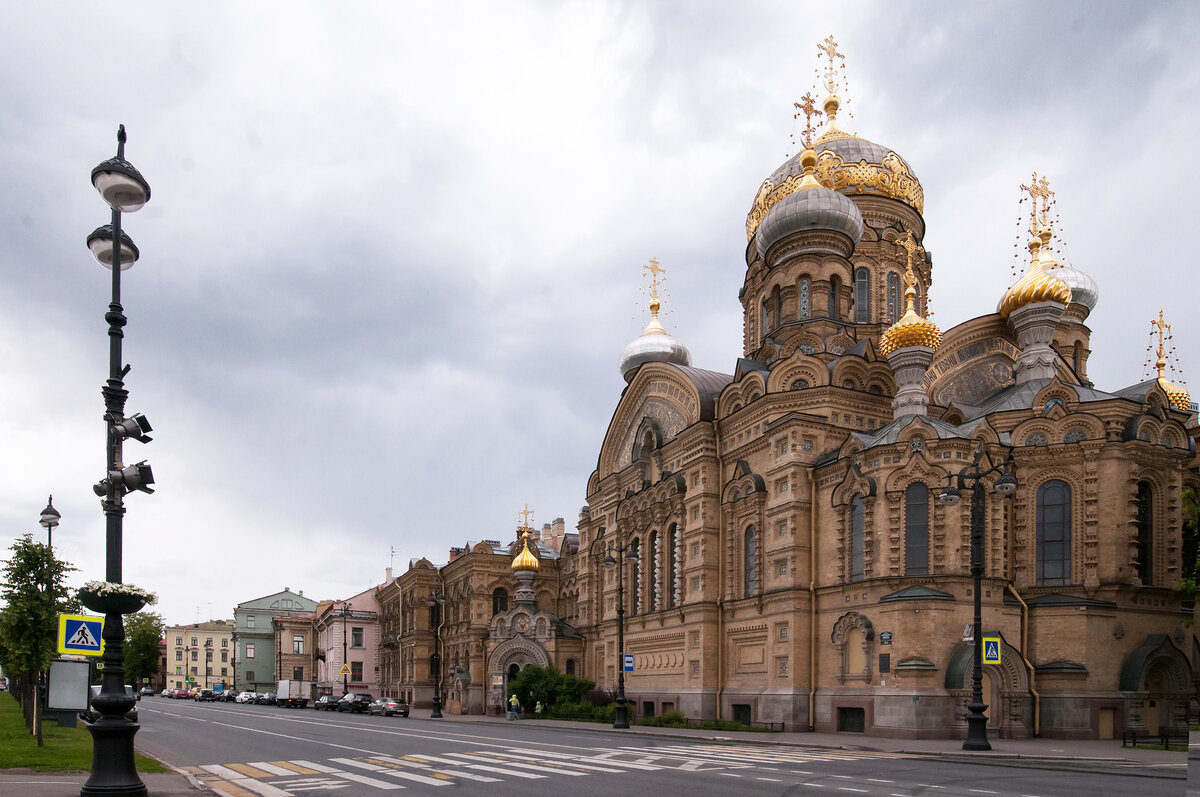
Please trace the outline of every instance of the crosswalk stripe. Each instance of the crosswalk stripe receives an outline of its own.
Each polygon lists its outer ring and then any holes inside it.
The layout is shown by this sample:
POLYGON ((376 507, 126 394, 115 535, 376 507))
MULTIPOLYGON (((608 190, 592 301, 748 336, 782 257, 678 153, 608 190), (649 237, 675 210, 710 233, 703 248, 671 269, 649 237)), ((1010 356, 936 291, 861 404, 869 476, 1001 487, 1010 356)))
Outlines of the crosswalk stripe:
MULTIPOLYGON (((547 772, 553 774, 568 774, 574 776, 582 776, 587 773, 570 770, 562 767, 556 767, 537 765, 522 762, 502 760, 502 763, 509 767, 517 767, 524 769, 532 770, 536 772, 547 772)), ((464 754, 455 753, 449 753, 448 756, 476 761, 481 760, 495 760, 487 757, 482 753, 464 754)), ((487 756, 497 754, 488 753, 487 756)))
POLYGON ((399 759, 386 756, 378 756, 377 759, 401 766, 424 769, 450 777, 462 778, 479 782, 500 782, 501 779, 487 776, 464 772, 457 770, 440 769, 432 767, 428 764, 420 761, 399 759))
POLYGON ((450 780, 434 778, 418 774, 405 772, 391 767, 383 766, 364 761, 354 759, 336 758, 331 760, 336 762, 395 777, 434 786, 443 786, 453 784, 450 780))
POLYGON ((293 774, 305 774, 305 775, 320 774, 316 771, 289 761, 277 761, 271 763, 293 774))
POLYGON ((238 786, 233 783, 221 780, 211 780, 204 783, 205 787, 211 790, 222 797, 255 797, 254 793, 238 786))
POLYGON ((337 772, 337 769, 305 760, 292 760, 291 763, 305 767, 319 773, 330 773, 337 772))
POLYGON ((266 774, 288 776, 300 773, 268 762, 251 762, 245 766, 261 770, 266 774))
POLYGON ((587 756, 571 753, 531 750, 514 749, 509 751, 516 754, 523 754, 528 757, 547 759, 557 757, 571 761, 573 765, 577 762, 582 762, 631 769, 650 771, 658 771, 664 768, 659 766, 610 759, 600 756, 587 756))
POLYGON ((401 789, 406 788, 400 784, 390 783, 355 773, 336 770, 332 773, 337 777, 387 790, 401 789))
MULTIPOLYGON (((611 767, 604 767, 581 763, 564 756, 565 760, 564 765, 586 770, 610 773, 616 773, 624 771, 611 767)), ((523 755, 496 753, 491 753, 493 755, 507 759, 511 758, 523 761, 530 756, 523 755)), ((554 766, 554 764, 547 764, 547 766, 554 766)))
POLYGON ((202 769, 220 777, 231 784, 244 790, 262 795, 262 797, 290 797, 290 793, 270 785, 247 777, 243 774, 233 769, 220 765, 202 765, 202 769))
POLYGON ((258 768, 251 764, 246 764, 233 763, 226 765, 231 769, 235 770, 244 777, 257 778, 261 778, 273 773, 258 768))

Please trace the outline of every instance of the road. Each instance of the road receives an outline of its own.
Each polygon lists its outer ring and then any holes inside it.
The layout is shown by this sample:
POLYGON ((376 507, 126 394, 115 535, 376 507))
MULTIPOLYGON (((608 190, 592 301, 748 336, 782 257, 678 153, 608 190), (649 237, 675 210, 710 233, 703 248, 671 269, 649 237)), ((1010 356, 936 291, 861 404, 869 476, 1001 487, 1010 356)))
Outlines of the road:
POLYGON ((1010 762, 962 762, 899 753, 837 751, 575 730, 550 722, 469 722, 360 715, 147 698, 139 703, 142 727, 136 738, 137 748, 196 776, 217 793, 231 797, 302 797, 328 794, 343 797, 380 797, 380 793, 408 789, 410 793, 431 794, 447 787, 466 793, 502 797, 570 793, 571 797, 612 796, 613 792, 656 795, 821 795, 887 797, 926 795, 950 797, 1038 797, 1123 795, 1179 795, 1184 788, 1181 779, 1154 777, 1139 769, 1091 771, 1084 767, 1014 765, 1010 762))

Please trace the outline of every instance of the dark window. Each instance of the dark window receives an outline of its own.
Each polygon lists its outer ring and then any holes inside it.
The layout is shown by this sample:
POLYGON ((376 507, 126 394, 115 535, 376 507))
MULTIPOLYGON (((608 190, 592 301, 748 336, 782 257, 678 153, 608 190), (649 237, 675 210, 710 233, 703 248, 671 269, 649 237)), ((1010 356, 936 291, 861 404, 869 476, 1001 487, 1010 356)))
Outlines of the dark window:
POLYGON ((300 681, 304 680, 304 666, 294 666, 293 669, 293 680, 300 681))
POLYGON ((576 663, 574 658, 566 660, 565 673, 566 675, 573 676, 576 674, 576 663))
POLYGON ((1037 491, 1036 542, 1036 581, 1038 585, 1065 585, 1071 583, 1071 489, 1064 481, 1052 480, 1042 485, 1037 491))
POLYGON ((906 489, 905 532, 905 570, 907 575, 924 575, 929 573, 928 553, 929 541, 929 493, 927 485, 920 483, 913 483, 906 489))
POLYGON ((500 613, 508 612, 508 592, 503 588, 497 588, 492 595, 493 606, 492 608, 493 616, 500 613))
POLYGON ((744 597, 752 597, 758 593, 758 533, 756 527, 752 525, 747 528, 744 537, 744 597))
POLYGON ((1136 523, 1136 535, 1137 573, 1143 585, 1150 586, 1153 580, 1153 526, 1152 507, 1153 493, 1149 482, 1141 481, 1137 486, 1136 523))
POLYGON ((865 708, 856 708, 838 707, 837 712, 837 728, 838 732, 844 732, 865 733, 865 708))
POLYGON ((869 296, 870 286, 870 278, 869 271, 865 268, 855 269, 855 293, 854 297, 855 321, 859 323, 869 322, 870 318, 869 296))
POLYGON ((900 301, 899 278, 897 274, 890 272, 887 276, 887 310, 888 320, 891 324, 895 324, 900 318, 900 301))
POLYGON ((350 679, 354 681, 360 683, 363 681, 363 662, 359 661, 350 661, 351 669, 350 679))
POLYGON ((749 725, 752 721, 752 707, 748 704, 733 704, 732 707, 734 721, 742 724, 749 725))
POLYGON ((828 304, 828 317, 834 320, 840 319, 839 306, 839 296, 841 285, 840 279, 833 275, 829 281, 828 304))
POLYGON ((862 580, 865 575, 865 507, 862 495, 855 495, 850 501, 850 581, 862 580))

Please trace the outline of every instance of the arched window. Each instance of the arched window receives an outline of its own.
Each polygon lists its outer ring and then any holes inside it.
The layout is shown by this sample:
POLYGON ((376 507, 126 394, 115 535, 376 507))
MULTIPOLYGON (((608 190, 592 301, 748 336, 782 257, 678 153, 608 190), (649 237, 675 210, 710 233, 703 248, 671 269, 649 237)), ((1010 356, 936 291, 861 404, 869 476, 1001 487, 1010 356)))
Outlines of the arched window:
POLYGON ((771 306, 774 319, 777 326, 783 322, 783 315, 782 298, 779 286, 775 286, 772 290, 771 295, 771 306))
POLYGON ((810 282, 808 278, 804 278, 799 281, 798 287, 799 303, 799 319, 809 319, 811 314, 810 297, 810 282))
POLYGON ((752 597, 758 593, 758 533, 756 527, 752 525, 745 530, 743 549, 744 559, 743 564, 744 574, 744 597, 752 597))
POLYGON ((631 613, 634 615, 640 614, 642 609, 641 596, 641 562, 640 540, 634 539, 629 543, 630 549, 634 555, 635 559, 632 563, 630 583, 630 587, 632 595, 632 609, 631 613))
POLYGON ((1066 585, 1071 583, 1071 487, 1063 481, 1053 480, 1045 483, 1038 489, 1036 515, 1036 584, 1041 585, 1066 585))
POLYGON ((667 573, 667 592, 668 608, 673 608, 678 605, 680 598, 680 588, 678 558, 678 550, 679 538, 677 525, 672 524, 668 530, 666 541, 667 573))
POLYGON ((770 329, 770 325, 768 299, 763 299, 761 306, 761 336, 766 337, 770 329))
POLYGON ((907 486, 905 497, 905 575, 924 575, 929 573, 929 493, 927 485, 918 482, 907 486))
POLYGON ((827 314, 830 319, 837 320, 840 318, 839 307, 839 296, 841 285, 840 279, 835 276, 831 276, 829 281, 828 304, 827 314))
POLYGON ((573 657, 566 660, 565 670, 565 674, 569 676, 576 676, 576 661, 573 657))
POLYGON ((493 604, 492 611, 493 617, 497 614, 507 612, 508 610, 508 592, 502 587, 494 590, 492 594, 492 600, 493 604))
POLYGON ((899 276, 894 273, 887 274, 887 314, 889 323, 894 324, 899 320, 901 313, 900 306, 900 299, 899 276))
POLYGON ((865 577, 865 507, 862 495, 855 495, 850 501, 850 581, 860 581, 865 577))
POLYGON ((1153 493, 1150 483, 1141 480, 1137 485, 1136 508, 1136 534, 1137 574, 1143 585, 1148 586, 1152 585, 1153 579, 1153 524, 1152 509, 1153 493))
POLYGON ((657 611, 661 609, 660 566, 660 534, 656 531, 652 531, 649 537, 647 555, 649 559, 648 585, 649 591, 648 607, 650 611, 657 611))
POLYGON ((855 313, 855 322, 860 323, 867 323, 870 319, 869 295, 870 289, 870 276, 867 268, 857 268, 854 273, 855 279, 854 301, 855 313))

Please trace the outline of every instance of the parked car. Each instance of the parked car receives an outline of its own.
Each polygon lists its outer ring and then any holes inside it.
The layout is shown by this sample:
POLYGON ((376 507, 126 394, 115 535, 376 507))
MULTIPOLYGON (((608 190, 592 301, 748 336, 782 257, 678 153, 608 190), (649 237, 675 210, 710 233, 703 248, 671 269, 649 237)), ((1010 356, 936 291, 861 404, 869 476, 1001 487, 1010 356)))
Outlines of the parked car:
POLYGON ((276 705, 277 702, 276 693, 267 693, 258 695, 255 702, 264 705, 276 705))
POLYGON ((172 690, 170 697, 174 699, 186 699, 190 698, 191 694, 190 690, 179 688, 172 690))
POLYGON ((153 688, 147 686, 143 687, 139 690, 139 696, 153 696, 155 693, 153 688))
POLYGON ((160 697, 164 697, 171 698, 173 690, 169 688, 165 688, 157 695, 160 697))
POLYGON ((202 688, 197 691, 193 697, 193 700, 200 702, 214 702, 217 698, 216 694, 212 689, 206 688, 202 688))
POLYGON ((409 707, 407 703, 396 698, 384 697, 374 701, 368 706, 367 714, 379 714, 383 716, 392 716, 399 715, 405 717, 409 717, 409 707))
POLYGON ((337 710, 340 696, 330 694, 320 696, 314 703, 314 710, 337 710))
POLYGON ((366 712, 368 708, 375 699, 369 694, 365 693, 348 693, 342 696, 338 702, 338 711, 348 711, 352 713, 361 713, 366 712))
POLYGON ((253 703, 256 696, 255 693, 248 691, 243 691, 235 697, 235 702, 242 703, 253 703))
POLYGON ((231 702, 235 701, 239 694, 234 690, 230 689, 231 690, 226 690, 219 694, 218 700, 222 702, 231 702))
MULTIPOLYGON (((93 685, 89 687, 90 692, 88 709, 79 713, 79 718, 90 724, 95 722, 100 718, 100 713, 91 706, 91 701, 95 699, 100 693, 102 688, 101 685, 93 685)), ((138 722, 138 712, 135 706, 126 712, 126 716, 132 722, 138 722)), ((125 685, 126 694, 128 698, 138 699, 132 685, 125 685)))

